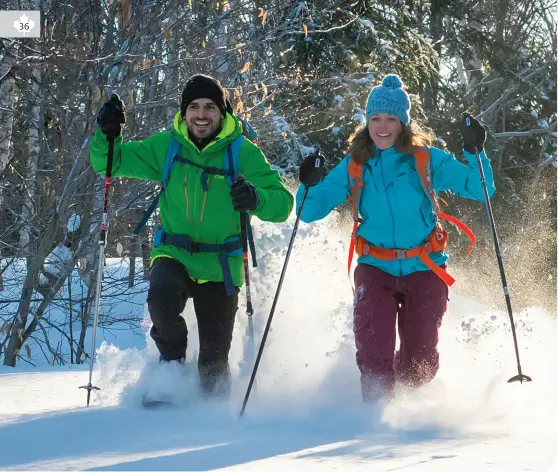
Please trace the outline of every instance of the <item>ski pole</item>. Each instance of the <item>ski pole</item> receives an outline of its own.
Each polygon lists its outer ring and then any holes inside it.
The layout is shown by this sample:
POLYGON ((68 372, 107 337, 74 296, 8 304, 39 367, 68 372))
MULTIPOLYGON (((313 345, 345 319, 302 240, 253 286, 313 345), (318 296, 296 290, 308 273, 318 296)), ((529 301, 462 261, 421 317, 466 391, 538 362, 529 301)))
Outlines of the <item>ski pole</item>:
MULTIPOLYGON (((517 338, 513 316, 511 302, 502 259, 494 220, 486 183, 483 167, 478 149, 475 145, 475 152, 480 175, 481 182, 484 194, 484 202, 491 230, 494 248, 495 250, 501 278, 507 307, 508 314, 510 319, 512 333, 513 337, 518 370, 518 374, 509 379, 508 383, 519 381, 520 382, 526 381, 527 382, 532 381, 531 377, 523 374, 521 368, 517 338)), ((470 127, 470 119, 466 118, 466 125, 470 127)))
MULTIPOLYGON (((92 390, 100 390, 100 388, 92 385, 92 375, 95 355, 96 335, 99 317, 100 305, 100 299, 102 287, 102 280, 105 248, 108 229, 108 207, 109 193, 111 182, 112 169, 114 150, 114 141, 121 127, 117 129, 111 128, 106 136, 108 143, 108 151, 105 181, 104 196, 104 203, 101 227, 100 237, 98 242, 99 246, 99 253, 96 288, 96 296, 94 318, 90 355, 89 380, 87 385, 78 387, 87 390, 87 406, 89 406, 91 393, 92 390)), ((113 94, 110 100, 119 100, 118 95, 113 94)))
POLYGON ((254 340, 253 320, 252 317, 254 312, 252 302, 249 272, 248 249, 248 241, 247 230, 249 222, 247 213, 244 211, 240 213, 241 235, 243 256, 245 279, 245 284, 247 304, 246 311, 248 318, 248 328, 251 347, 253 353, 255 349, 254 340))
MULTIPOLYGON (((242 247, 244 268, 246 297, 247 303, 246 311, 248 318, 248 329, 250 341, 252 348, 252 353, 254 350, 254 337, 252 316, 254 311, 253 308, 251 294, 251 289, 249 273, 248 246, 248 231, 249 219, 246 211, 241 211, 240 214, 241 240, 242 247)), ((242 175, 236 175, 233 180, 234 183, 243 181, 244 179, 242 175)), ((251 255, 255 255, 253 251, 251 255)))
POLYGON ((302 211, 308 192, 309 188, 305 187, 301 202, 289 244, 285 260, 280 277, 278 285, 264 332, 255 363, 239 416, 242 417, 244 413, 255 379, 257 371, 262 355, 273 317, 285 274, 297 231, 302 211))

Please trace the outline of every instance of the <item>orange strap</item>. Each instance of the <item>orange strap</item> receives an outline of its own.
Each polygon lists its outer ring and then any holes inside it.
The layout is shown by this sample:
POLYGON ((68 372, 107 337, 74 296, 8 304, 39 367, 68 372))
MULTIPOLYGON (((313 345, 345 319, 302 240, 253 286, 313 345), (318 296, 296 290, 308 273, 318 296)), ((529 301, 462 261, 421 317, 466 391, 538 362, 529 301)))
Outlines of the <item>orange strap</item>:
POLYGON ((423 246, 407 250, 393 249, 381 248, 373 245, 361 237, 357 237, 356 247, 356 251, 359 256, 368 255, 381 260, 388 260, 406 259, 419 256, 421 252, 425 252, 425 247, 423 246))
POLYGON ((467 250, 467 255, 469 255, 476 244, 476 237, 472 230, 463 222, 455 217, 442 212, 439 212, 437 216, 441 219, 448 221, 452 223, 460 229, 470 238, 471 244, 467 250))
POLYGON ((349 249, 348 266, 348 272, 350 278, 350 272, 354 253, 357 240, 356 231, 359 225, 358 221, 355 221, 353 227, 353 232, 352 230, 350 245, 349 249))
POLYGON ((450 274, 441 267, 436 265, 425 250, 424 250, 418 255, 423 263, 442 280, 449 286, 452 286, 455 280, 450 274))
MULTIPOLYGON (((360 221, 354 221, 349 250, 348 263, 348 276, 350 281, 350 274, 353 258, 354 253, 357 241, 357 237, 356 233, 358 228, 359 222, 360 221)), ((352 282, 351 283, 351 287, 354 294, 354 288, 352 282)))
MULTIPOLYGON (((427 248, 431 241, 416 248, 406 250, 381 248, 371 244, 361 237, 357 237, 355 247, 356 251, 359 256, 368 255, 383 260, 389 260, 406 259, 414 257, 419 257, 424 264, 450 287, 456 280, 447 272, 442 268, 436 265, 433 260, 429 257, 427 248)), ((447 243, 447 236, 444 242, 438 242, 437 250, 442 250, 447 243)), ((429 239, 435 238, 438 231, 434 230, 429 239)))
MULTIPOLYGON (((359 198, 361 190, 364 185, 362 179, 362 174, 363 168, 361 164, 350 157, 348 165, 348 169, 349 179, 351 183, 351 194, 347 199, 347 201, 351 201, 352 213, 353 219, 354 221, 349 250, 348 263, 348 276, 350 280, 350 274, 357 238, 357 230, 360 222, 359 215, 359 198)), ((354 289, 351 281, 351 286, 354 294, 354 289)))

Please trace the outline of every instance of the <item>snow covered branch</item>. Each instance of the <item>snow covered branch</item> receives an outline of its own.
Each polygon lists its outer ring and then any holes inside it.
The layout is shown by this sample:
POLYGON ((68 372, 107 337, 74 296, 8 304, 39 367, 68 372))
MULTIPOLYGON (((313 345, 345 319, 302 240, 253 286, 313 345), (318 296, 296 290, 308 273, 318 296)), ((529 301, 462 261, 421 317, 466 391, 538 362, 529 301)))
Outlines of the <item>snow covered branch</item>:
POLYGON ((496 138, 501 138, 522 137, 526 137, 534 135, 548 134, 552 131, 549 127, 545 129, 535 129, 527 131, 514 131, 498 133, 492 133, 492 136, 496 138))

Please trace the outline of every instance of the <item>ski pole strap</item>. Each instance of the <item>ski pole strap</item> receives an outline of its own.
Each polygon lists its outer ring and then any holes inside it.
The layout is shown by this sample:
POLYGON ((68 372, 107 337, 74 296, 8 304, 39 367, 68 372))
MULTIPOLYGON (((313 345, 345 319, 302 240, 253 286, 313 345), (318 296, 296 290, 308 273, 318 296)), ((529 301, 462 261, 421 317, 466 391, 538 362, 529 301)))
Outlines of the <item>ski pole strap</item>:
POLYGON ((242 246, 240 234, 227 238, 223 244, 209 244, 193 241, 188 235, 182 234, 171 234, 165 233, 162 227, 156 230, 153 243, 155 247, 165 244, 178 247, 190 253, 201 253, 206 252, 219 254, 219 259, 222 270, 225 287, 227 295, 232 296, 236 295, 229 262, 229 257, 238 256, 242 256, 242 246))

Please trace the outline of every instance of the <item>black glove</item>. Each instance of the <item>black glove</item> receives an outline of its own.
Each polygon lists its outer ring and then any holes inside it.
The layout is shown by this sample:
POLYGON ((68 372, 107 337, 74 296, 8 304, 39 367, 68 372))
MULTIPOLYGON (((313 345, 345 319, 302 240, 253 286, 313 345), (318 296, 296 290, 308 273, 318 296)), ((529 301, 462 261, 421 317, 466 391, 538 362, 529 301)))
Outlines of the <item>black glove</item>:
POLYGON ((479 121, 475 119, 472 115, 467 114, 464 119, 462 132, 463 136, 463 147, 466 151, 475 154, 475 146, 479 152, 483 150, 486 139, 486 131, 479 121))
POLYGON ((312 187, 319 183, 322 178, 326 175, 325 162, 325 157, 318 152, 316 154, 312 154, 306 157, 301 163, 299 173, 299 179, 301 183, 307 187, 312 187))
POLYGON ((235 179, 230 192, 234 209, 239 212, 246 211, 252 211, 256 209, 259 203, 259 197, 255 187, 250 183, 245 181, 243 176, 239 174, 235 179))
POLYGON ((113 134, 117 136, 121 134, 122 126, 126 121, 125 111, 125 107, 119 96, 117 94, 113 94, 110 100, 103 105, 100 110, 97 117, 97 122, 105 135, 113 134))

